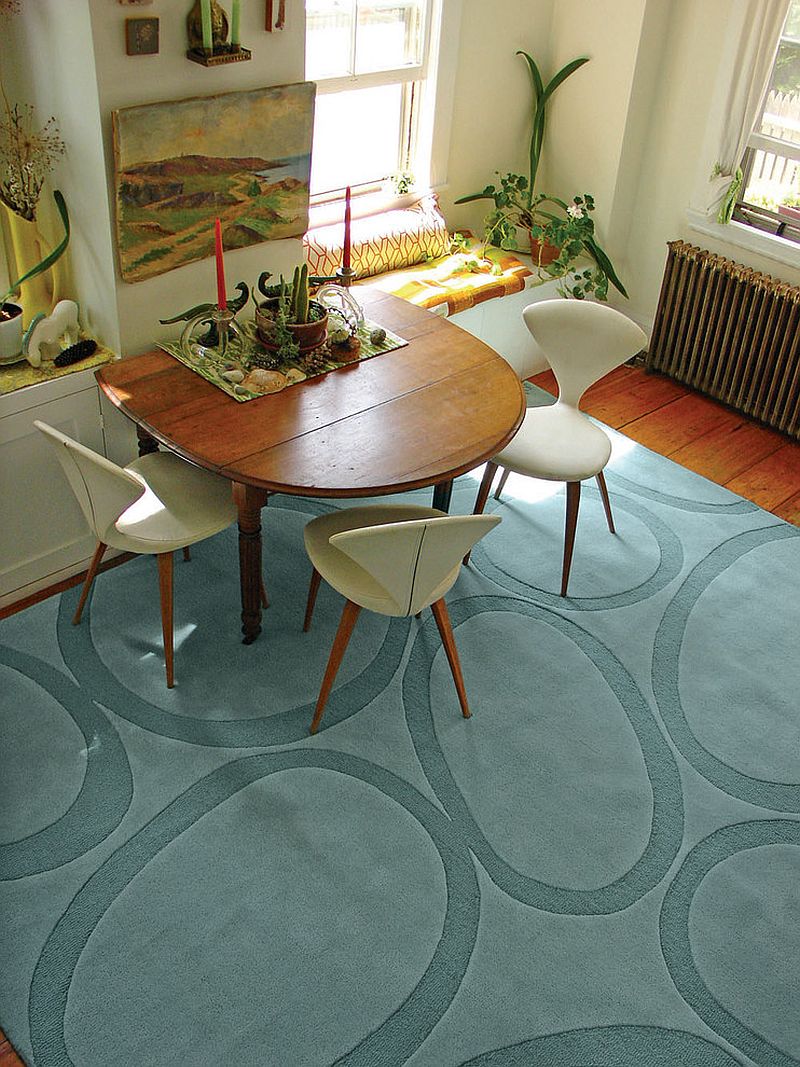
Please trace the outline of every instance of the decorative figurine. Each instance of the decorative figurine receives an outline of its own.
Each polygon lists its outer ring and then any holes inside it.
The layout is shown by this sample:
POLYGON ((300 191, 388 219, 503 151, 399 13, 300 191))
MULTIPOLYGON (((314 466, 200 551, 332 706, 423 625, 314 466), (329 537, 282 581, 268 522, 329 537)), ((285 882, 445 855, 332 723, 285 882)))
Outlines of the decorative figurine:
POLYGON ((78 305, 72 300, 61 300, 55 307, 50 317, 39 312, 32 320, 23 339, 23 352, 29 363, 36 368, 40 367, 43 361, 53 361, 62 349, 62 339, 66 338, 68 347, 77 343, 79 334, 78 305))

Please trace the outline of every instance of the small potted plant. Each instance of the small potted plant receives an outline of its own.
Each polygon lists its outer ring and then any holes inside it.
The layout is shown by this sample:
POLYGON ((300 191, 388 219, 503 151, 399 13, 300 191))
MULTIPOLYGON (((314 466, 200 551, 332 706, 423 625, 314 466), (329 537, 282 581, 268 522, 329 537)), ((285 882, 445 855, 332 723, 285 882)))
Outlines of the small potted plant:
POLYGON ((255 315, 258 337, 267 349, 282 352, 288 341, 301 353, 307 352, 321 345, 327 337, 328 311, 324 306, 310 298, 308 265, 304 264, 295 268, 290 288, 282 277, 278 285, 268 287, 259 283, 259 287, 266 299, 257 305, 255 315))
POLYGON ((498 185, 488 185, 480 192, 459 198, 457 204, 486 199, 494 201, 494 209, 485 220, 485 242, 509 250, 518 250, 518 233, 522 230, 527 235, 534 264, 555 277, 573 276, 562 287, 563 294, 581 298, 593 294, 599 299, 606 299, 609 281, 625 296, 628 296, 608 257, 596 241, 591 213, 595 202, 590 194, 575 195, 570 202, 534 190, 544 137, 546 106, 554 91, 573 73, 588 61, 588 57, 579 57, 567 64, 545 85, 537 65, 527 52, 517 51, 526 60, 532 81, 534 103, 529 151, 529 172, 528 177, 512 173, 498 174, 498 185), (587 256, 594 264, 583 272, 572 270, 575 259, 587 256))
POLYGON ((7 301, 0 306, 0 365, 18 362, 22 357, 22 344, 23 340, 22 319, 22 308, 18 304, 7 301))

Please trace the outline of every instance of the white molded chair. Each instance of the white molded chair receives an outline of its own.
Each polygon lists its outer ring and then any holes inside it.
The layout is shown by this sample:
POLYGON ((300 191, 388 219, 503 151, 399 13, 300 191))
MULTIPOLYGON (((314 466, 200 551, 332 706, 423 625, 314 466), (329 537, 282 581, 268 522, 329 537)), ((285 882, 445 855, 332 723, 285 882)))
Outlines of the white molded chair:
POLYGON ((346 598, 345 604, 320 691, 310 732, 316 733, 334 681, 357 618, 363 607, 388 616, 409 616, 431 606, 443 643, 465 719, 470 716, 460 665, 444 597, 458 577, 462 556, 501 519, 497 516, 448 516, 436 509, 404 505, 359 506, 314 518, 304 529, 305 544, 313 569, 303 630, 309 629, 321 577, 346 598))
POLYGON ((581 481, 596 477, 610 531, 615 531, 603 470, 611 454, 611 443, 607 434, 580 412, 579 406, 582 395, 596 381, 643 349, 648 341, 644 332, 623 314, 603 304, 560 299, 537 302, 523 309, 523 318, 534 340, 548 360, 558 383, 558 400, 551 406, 529 408, 518 432, 506 448, 487 464, 474 509, 475 515, 482 512, 498 468, 504 469, 494 497, 498 500, 510 472, 545 480, 565 482, 567 492, 564 554, 560 595, 566 597, 579 508, 581 481))
POLYGON ((174 686, 173 645, 173 550, 183 548, 186 555, 190 545, 213 535, 230 525, 237 518, 230 482, 195 466, 168 452, 157 452, 141 457, 123 468, 43 422, 34 421, 36 428, 44 434, 52 446, 89 525, 98 540, 73 620, 75 626, 79 623, 93 581, 108 546, 135 553, 157 555, 167 686, 174 686))

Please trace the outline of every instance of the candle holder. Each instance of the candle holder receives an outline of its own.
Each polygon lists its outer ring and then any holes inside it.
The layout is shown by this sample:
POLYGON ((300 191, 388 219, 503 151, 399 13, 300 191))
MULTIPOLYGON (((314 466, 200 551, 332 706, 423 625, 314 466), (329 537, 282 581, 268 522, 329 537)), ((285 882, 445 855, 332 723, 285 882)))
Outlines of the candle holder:
POLYGON ((347 288, 356 280, 357 274, 355 270, 350 267, 346 267, 340 266, 335 272, 338 284, 347 288))
POLYGON ((190 60, 206 67, 213 67, 236 62, 248 61, 253 57, 250 50, 242 47, 224 44, 224 51, 214 51, 208 54, 201 48, 187 50, 186 55, 190 60))
POLYGON ((185 355, 195 362, 211 361, 217 363, 223 362, 230 358, 230 347, 233 339, 237 337, 240 348, 244 335, 235 320, 235 313, 232 309, 214 306, 209 310, 203 310, 187 321, 180 338, 180 346, 185 355), (209 327, 204 333, 195 333, 203 326, 209 327))
POLYGON ((196 0, 187 17, 187 31, 189 47, 186 53, 188 59, 203 66, 210 67, 249 60, 253 57, 250 50, 242 47, 239 43, 228 43, 229 27, 228 16, 223 8, 214 0, 210 0, 211 38, 211 49, 204 48, 202 28, 201 0, 196 0))

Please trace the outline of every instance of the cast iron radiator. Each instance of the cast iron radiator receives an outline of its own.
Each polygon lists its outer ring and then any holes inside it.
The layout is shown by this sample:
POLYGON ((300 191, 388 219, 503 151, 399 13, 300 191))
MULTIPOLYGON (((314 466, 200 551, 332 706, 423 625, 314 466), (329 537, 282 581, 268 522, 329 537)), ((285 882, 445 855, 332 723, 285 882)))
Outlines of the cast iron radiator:
POLYGON ((674 378, 796 438, 800 438, 800 288, 679 240, 668 244, 669 251, 646 366, 674 378))

